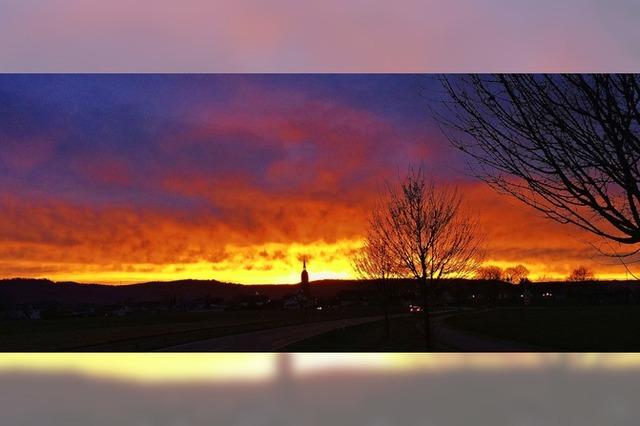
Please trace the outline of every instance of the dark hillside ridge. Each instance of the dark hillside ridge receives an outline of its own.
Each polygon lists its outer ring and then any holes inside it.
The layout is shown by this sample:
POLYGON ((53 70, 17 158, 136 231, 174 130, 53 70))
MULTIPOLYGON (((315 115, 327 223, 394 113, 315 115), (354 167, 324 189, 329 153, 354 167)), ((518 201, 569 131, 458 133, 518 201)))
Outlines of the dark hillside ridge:
MULTIPOLYGON (((56 282, 46 279, 27 279, 17 278, 0 280, 0 305, 41 304, 75 305, 84 304, 106 305, 128 303, 164 303, 172 299, 185 302, 206 298, 212 298, 229 300, 240 297, 258 294, 277 299, 296 293, 299 289, 300 284, 249 285, 226 283, 213 280, 184 280, 165 282, 152 282, 124 285, 84 284, 72 282, 56 282)), ((333 297, 344 290, 374 290, 376 284, 369 282, 330 280, 312 282, 314 297, 321 298, 333 297)))
MULTIPOLYGON (((165 282, 153 282, 125 285, 83 284, 72 282, 56 282, 46 279, 33 279, 15 278, 0 280, 0 307, 25 304, 45 304, 68 305, 89 304, 100 305, 150 303, 165 303, 173 299, 182 302, 189 302, 205 298, 231 300, 236 298, 258 294, 277 299, 294 294, 300 290, 300 284, 271 284, 251 285, 228 283, 212 280, 185 280, 165 282)), ((488 300, 494 301, 519 298, 524 293, 534 298, 549 294, 546 298, 560 301, 571 300, 592 303, 640 303, 640 286, 638 281, 600 281, 579 283, 553 282, 513 285, 506 282, 462 279, 451 279, 442 281, 433 291, 433 301, 446 299, 460 301, 474 299, 479 301, 488 300)), ((328 299, 353 295, 372 294, 379 289, 378 283, 374 281, 342 280, 321 280, 311 282, 313 298, 328 299)), ((414 280, 401 279, 391 282, 390 286, 395 294, 418 294, 418 288, 414 280)))

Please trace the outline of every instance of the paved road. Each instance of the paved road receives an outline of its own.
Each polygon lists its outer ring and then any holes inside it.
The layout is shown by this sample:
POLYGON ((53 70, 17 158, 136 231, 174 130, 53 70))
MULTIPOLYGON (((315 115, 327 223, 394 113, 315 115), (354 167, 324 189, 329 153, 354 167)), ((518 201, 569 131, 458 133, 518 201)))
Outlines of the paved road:
POLYGON ((321 334, 337 329, 382 320, 384 316, 373 316, 369 317, 334 320, 288 326, 226 336, 197 341, 159 349, 163 352, 177 352, 240 351, 259 351, 263 352, 278 351, 287 346, 296 342, 321 334))
MULTIPOLYGON (((302 340, 338 329, 382 320, 384 316, 373 316, 369 317, 333 320, 274 328, 202 340, 163 348, 157 350, 164 352, 217 352, 231 351, 262 352, 277 352, 287 346, 302 340)), ((539 352, 541 348, 532 345, 480 335, 447 326, 442 320, 453 315, 457 315, 461 313, 437 312, 432 318, 432 329, 434 341, 434 350, 439 351, 462 352, 539 352)))

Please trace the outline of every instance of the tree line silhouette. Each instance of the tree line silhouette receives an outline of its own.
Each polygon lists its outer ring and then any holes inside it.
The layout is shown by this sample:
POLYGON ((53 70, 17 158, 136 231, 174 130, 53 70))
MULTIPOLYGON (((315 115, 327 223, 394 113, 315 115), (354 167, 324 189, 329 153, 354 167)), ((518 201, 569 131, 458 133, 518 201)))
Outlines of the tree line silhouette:
MULTIPOLYGON (((475 175, 498 191, 510 195, 541 212, 549 219, 578 227, 599 237, 602 244, 597 247, 601 252, 619 259, 626 269, 640 251, 640 81, 639 75, 616 74, 606 75, 508 74, 474 75, 441 76, 441 82, 445 92, 441 111, 434 109, 435 116, 452 145, 467 155, 475 175)), ((353 257, 354 268, 361 277, 381 280, 384 295, 392 277, 413 277, 420 285, 423 303, 423 323, 426 348, 432 347, 429 317, 430 292, 444 276, 465 276, 475 271, 478 278, 520 283, 528 279, 529 271, 522 265, 501 269, 495 266, 479 267, 483 257, 480 247, 482 236, 474 219, 462 206, 462 199, 456 188, 438 185, 421 170, 410 169, 396 184, 388 184, 378 203, 370 213, 369 226, 362 249, 353 257)), ((590 281, 594 279, 593 270, 579 265, 568 277, 569 281, 590 281)))

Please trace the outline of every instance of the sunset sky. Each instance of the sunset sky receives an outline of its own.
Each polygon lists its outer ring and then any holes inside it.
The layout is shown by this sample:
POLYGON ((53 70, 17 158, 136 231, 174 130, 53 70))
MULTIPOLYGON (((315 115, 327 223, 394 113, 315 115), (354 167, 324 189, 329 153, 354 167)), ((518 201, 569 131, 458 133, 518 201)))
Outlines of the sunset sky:
POLYGON ((440 181, 459 185, 472 211, 478 216, 486 237, 487 262, 504 266, 524 263, 535 277, 561 278, 581 263, 593 267, 600 277, 626 277, 620 265, 607 266, 589 245, 589 237, 573 228, 549 222, 533 210, 495 192, 471 176, 464 156, 452 149, 429 114, 442 94, 435 76, 392 75, 0 75, 0 277, 40 277, 87 282, 123 283, 187 278, 214 279, 245 283, 297 283, 303 255, 309 258, 310 279, 353 277, 349 256, 358 246, 366 225, 367 208, 385 182, 393 179, 411 163, 421 164, 440 181))

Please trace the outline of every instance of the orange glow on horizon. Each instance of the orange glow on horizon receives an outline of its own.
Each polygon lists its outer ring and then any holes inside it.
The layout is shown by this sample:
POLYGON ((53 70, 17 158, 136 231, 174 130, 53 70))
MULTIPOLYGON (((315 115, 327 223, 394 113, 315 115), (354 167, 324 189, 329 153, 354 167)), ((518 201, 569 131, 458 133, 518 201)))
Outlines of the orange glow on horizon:
POLYGON ((52 268, 67 269, 60 272, 47 274, 42 277, 58 281, 73 281, 85 283, 101 283, 115 285, 154 281, 168 281, 188 279, 209 280, 242 284, 299 284, 302 265, 302 256, 307 256, 310 276, 312 281, 327 279, 356 279, 351 263, 350 253, 358 248, 362 242, 358 240, 342 240, 335 243, 327 243, 320 241, 313 244, 270 244, 248 247, 227 246, 225 250, 230 256, 223 261, 218 263, 200 262, 177 264, 140 264, 128 265, 127 270, 110 271, 85 265, 51 265, 52 268), (247 262, 248 253, 259 253, 247 262), (275 259, 269 253, 278 253, 275 259))
MULTIPOLYGON (((102 265, 80 264, 47 264, 46 267, 57 272, 35 275, 36 278, 46 278, 56 281, 69 281, 115 285, 122 285, 153 281, 198 280, 212 280, 241 284, 299 284, 303 256, 307 256, 309 273, 312 282, 327 279, 358 279, 351 263, 351 256, 361 245, 363 241, 346 239, 331 243, 320 241, 310 244, 291 243, 271 243, 245 247, 230 245, 225 246, 225 259, 219 262, 202 261, 189 263, 161 264, 148 263, 128 264, 121 269, 109 270, 102 265)), ((482 265, 494 265, 504 269, 521 263, 530 270, 529 278, 533 281, 557 281, 564 280, 572 269, 578 266, 579 262, 559 261, 550 264, 530 258, 521 262, 488 257, 482 265)), ((605 268, 594 265, 588 260, 581 264, 591 265, 598 280, 621 280, 634 278, 617 264, 605 268)), ((13 265, 28 267, 32 262, 24 261, 13 265)), ((8 274, 3 278, 14 278, 16 274, 8 274)))
MULTIPOLYGON (((270 263, 267 269, 264 263, 251 269, 233 269, 231 265, 227 266, 204 262, 187 264, 150 265, 148 264, 132 265, 132 269, 136 269, 140 272, 85 270, 81 272, 70 272, 49 274, 45 277, 54 281, 72 281, 82 283, 93 283, 113 285, 123 285, 155 281, 198 280, 212 280, 240 284, 297 284, 300 280, 301 262, 297 260, 299 251, 293 248, 288 260, 281 260, 270 263)), ((308 266, 311 281, 329 280, 333 279, 340 280, 359 279, 350 263, 350 258, 325 259, 316 257, 308 266)), ((523 263, 530 271, 528 278, 533 281, 561 281, 567 278, 568 273, 549 271, 548 266, 538 263, 523 263)), ((634 279, 628 272, 605 272, 596 272, 596 280, 623 280, 634 279)), ((504 269, 514 266, 518 263, 495 260, 487 260, 482 265, 494 265, 504 269)), ((344 245, 324 245, 324 251, 337 251, 344 245)), ((309 246, 303 252, 309 254, 315 251, 309 246)), ((567 272, 576 265, 566 264, 567 272)), ((359 242, 351 242, 354 247, 358 247, 359 242)))

